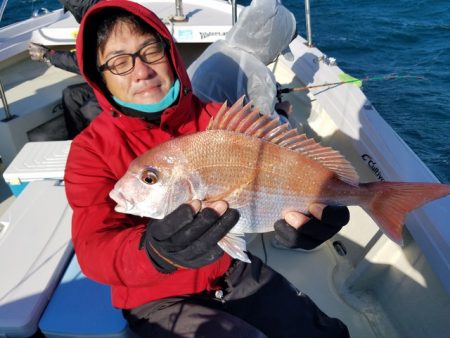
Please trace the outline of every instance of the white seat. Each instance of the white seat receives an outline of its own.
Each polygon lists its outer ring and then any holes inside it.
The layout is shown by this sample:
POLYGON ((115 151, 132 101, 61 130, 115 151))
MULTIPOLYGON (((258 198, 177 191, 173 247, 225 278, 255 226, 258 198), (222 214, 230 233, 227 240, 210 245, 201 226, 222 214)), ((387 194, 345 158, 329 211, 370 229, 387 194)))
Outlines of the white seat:
POLYGON ((1 273, 0 294, 0 335, 25 337, 33 335, 38 330, 38 322, 67 264, 73 253, 71 242, 71 210, 68 205, 65 195, 64 187, 51 180, 31 182, 3 214, 0 219, 0 269, 1 273))

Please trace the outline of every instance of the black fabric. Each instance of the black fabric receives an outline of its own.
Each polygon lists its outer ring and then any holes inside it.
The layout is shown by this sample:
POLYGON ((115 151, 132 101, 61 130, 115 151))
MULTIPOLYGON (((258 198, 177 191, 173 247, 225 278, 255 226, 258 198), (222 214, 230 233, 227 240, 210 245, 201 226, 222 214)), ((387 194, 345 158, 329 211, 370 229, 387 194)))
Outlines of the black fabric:
POLYGON ((287 113, 284 109, 278 108, 277 107, 276 111, 279 115, 284 116, 286 118, 288 118, 288 114, 287 113))
POLYGON ((159 271, 168 273, 175 271, 174 267, 193 268, 197 268, 209 264, 213 262, 223 255, 223 251, 216 243, 224 237, 237 222, 239 218, 239 214, 237 210, 233 209, 229 209, 220 217, 212 208, 205 208, 196 214, 188 204, 183 204, 163 219, 150 221, 144 234, 145 238, 144 244, 147 253, 151 261, 159 271))
MULTIPOLYGON (((65 121, 69 139, 73 139, 77 135, 98 115, 100 114, 102 110, 97 100, 93 91, 87 83, 81 83, 66 87, 63 91, 62 100, 65 121)), ((57 51, 51 50, 46 56, 50 63, 56 67, 71 72, 80 74, 80 73, 75 52, 63 51, 57 51)))
POLYGON ((239 261, 235 262, 220 282, 222 286, 223 297, 217 297, 221 294, 216 292, 167 298, 148 303, 131 310, 123 310, 124 316, 129 323, 130 329, 142 337, 175 338, 181 337, 188 338, 192 337, 225 338, 245 337, 296 338, 300 337, 315 338, 344 338, 349 337, 348 329, 339 319, 331 318, 322 312, 309 297, 295 288, 281 275, 266 265, 257 257, 249 253, 251 264, 239 261))
POLYGON ((65 120, 69 138, 72 139, 88 126, 91 121, 98 115, 100 114, 102 110, 91 87, 86 82, 69 86, 63 90, 63 95, 62 102, 65 120))
POLYGON ((278 220, 274 225, 275 237, 280 243, 289 248, 301 248, 307 250, 313 249, 332 237, 341 230, 342 227, 348 223, 350 217, 348 208, 344 206, 326 206, 323 211, 322 220, 319 220, 313 217, 306 223, 298 229, 296 229, 288 224, 284 219, 278 220))
POLYGON ((126 115, 142 119, 148 122, 152 123, 156 125, 159 125, 161 120, 162 112, 154 113, 147 113, 130 108, 119 105, 120 106, 120 110, 126 115))
POLYGON ((89 8, 99 1, 100 0, 59 0, 59 2, 63 5, 65 10, 70 11, 78 23, 80 23, 82 19, 82 18, 89 8))
POLYGON ((58 68, 71 72, 75 73, 80 74, 80 70, 79 69, 75 52, 71 51, 60 51, 52 50, 46 54, 46 57, 52 65, 58 68))
POLYGON ((210 296, 211 295, 198 295, 167 298, 145 304, 135 309, 123 311, 124 318, 128 321, 130 330, 134 332, 138 337, 159 338, 261 338, 266 338, 267 336, 243 320, 220 309, 221 304, 210 296))

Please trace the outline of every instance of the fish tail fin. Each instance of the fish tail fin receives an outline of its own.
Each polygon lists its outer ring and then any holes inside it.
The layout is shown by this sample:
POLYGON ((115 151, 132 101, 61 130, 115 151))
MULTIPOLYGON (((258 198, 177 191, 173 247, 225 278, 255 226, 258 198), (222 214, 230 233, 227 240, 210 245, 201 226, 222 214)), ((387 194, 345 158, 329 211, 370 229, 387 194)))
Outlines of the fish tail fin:
POLYGON ((371 192, 372 197, 367 204, 363 207, 368 214, 373 218, 387 236, 398 244, 403 245, 402 231, 405 218, 407 213, 431 201, 445 196, 450 194, 450 185, 431 183, 411 183, 389 182, 376 182, 374 183, 361 184, 361 187, 367 188, 371 192))

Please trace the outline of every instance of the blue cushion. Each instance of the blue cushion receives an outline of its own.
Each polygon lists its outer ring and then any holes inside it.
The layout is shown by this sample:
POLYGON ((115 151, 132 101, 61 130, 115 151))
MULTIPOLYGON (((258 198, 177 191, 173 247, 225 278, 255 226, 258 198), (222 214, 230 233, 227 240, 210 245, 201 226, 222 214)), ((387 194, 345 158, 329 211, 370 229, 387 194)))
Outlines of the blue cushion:
POLYGON ((11 184, 9 184, 9 187, 14 196, 17 197, 19 196, 28 184, 30 182, 22 182, 22 183, 17 185, 11 184))
POLYGON ((127 322, 123 317, 121 311, 112 307, 111 303, 110 286, 97 283, 87 278, 81 271, 77 261, 76 256, 74 256, 67 269, 40 321, 39 326, 41 330, 46 336, 71 337, 95 336, 104 337, 119 337, 126 334, 127 322))

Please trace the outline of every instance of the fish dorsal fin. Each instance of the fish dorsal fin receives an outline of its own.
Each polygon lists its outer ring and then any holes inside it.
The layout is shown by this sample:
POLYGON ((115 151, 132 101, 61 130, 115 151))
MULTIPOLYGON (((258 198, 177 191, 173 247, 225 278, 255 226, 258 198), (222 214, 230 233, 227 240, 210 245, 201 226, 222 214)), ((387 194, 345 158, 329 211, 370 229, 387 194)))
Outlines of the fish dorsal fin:
POLYGON ((257 108, 251 109, 251 102, 243 106, 244 97, 241 97, 238 101, 229 108, 226 101, 216 115, 209 123, 207 130, 227 130, 237 132, 259 138, 277 145, 302 154, 320 163, 327 168, 335 173, 340 180, 355 186, 359 184, 359 178, 357 173, 353 166, 337 151, 329 147, 322 146, 313 139, 308 137, 304 134, 300 134, 294 129, 290 129, 289 123, 281 124, 278 119, 270 117, 266 115, 261 115, 257 108))

